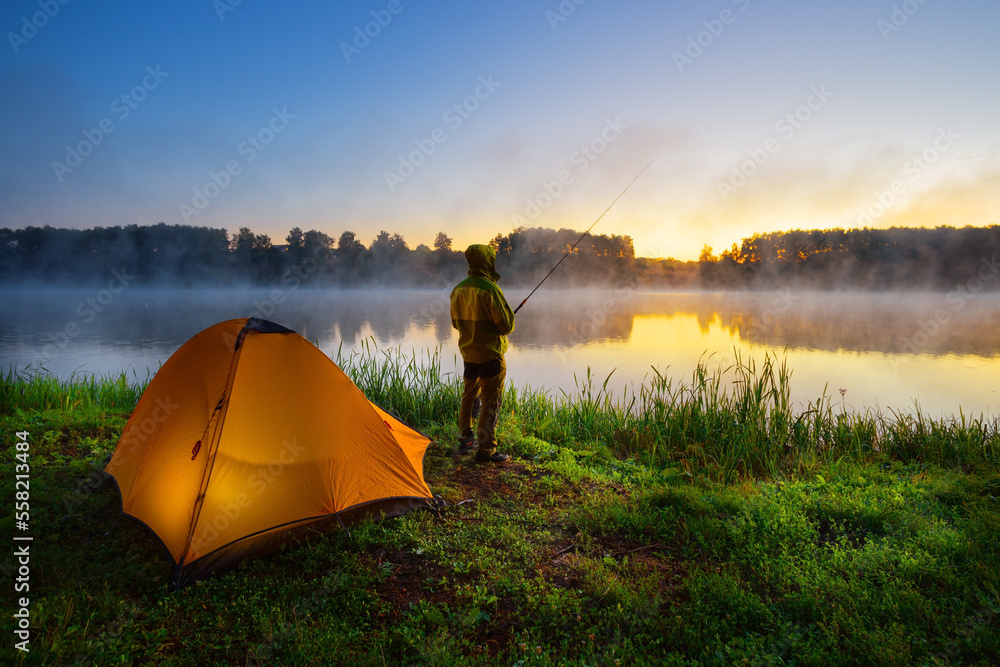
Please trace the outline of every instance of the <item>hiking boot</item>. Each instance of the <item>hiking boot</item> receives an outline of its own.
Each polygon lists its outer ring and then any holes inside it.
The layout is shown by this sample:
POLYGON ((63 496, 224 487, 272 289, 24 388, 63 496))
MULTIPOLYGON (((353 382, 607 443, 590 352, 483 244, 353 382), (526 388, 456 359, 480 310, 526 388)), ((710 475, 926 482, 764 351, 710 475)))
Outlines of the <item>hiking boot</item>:
POLYGON ((459 441, 458 451, 459 455, 466 455, 478 450, 478 444, 474 438, 460 438, 459 441))
POLYGON ((480 452, 475 455, 475 463, 490 463, 499 464, 507 462, 509 459, 509 455, 497 452, 491 454, 487 454, 480 452))

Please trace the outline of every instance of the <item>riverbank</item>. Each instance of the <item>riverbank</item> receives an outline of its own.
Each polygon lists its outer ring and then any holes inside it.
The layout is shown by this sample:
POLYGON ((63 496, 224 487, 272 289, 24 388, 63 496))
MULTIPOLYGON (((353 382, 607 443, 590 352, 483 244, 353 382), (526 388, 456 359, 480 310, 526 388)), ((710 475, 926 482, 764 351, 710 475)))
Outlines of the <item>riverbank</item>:
MULTIPOLYGON (((274 557, 244 562, 233 571, 172 594, 166 591, 169 569, 163 548, 148 530, 120 513, 118 491, 99 474, 143 388, 125 376, 62 383, 49 379, 0 379, 0 417, 12 472, 17 431, 29 431, 31 490, 31 653, 20 655, 24 664, 160 663, 165 664, 651 664, 925 664, 990 663, 1000 654, 1000 439, 996 422, 842 412, 829 397, 796 414, 787 403, 788 370, 774 357, 758 366, 736 365, 736 390, 727 392, 718 372, 701 366, 689 382, 659 375, 632 396, 613 396, 606 385, 584 375, 578 397, 560 399, 527 390, 507 392, 499 435, 514 463, 500 468, 480 468, 452 454, 458 385, 442 378, 434 351, 416 359, 394 350, 366 349, 337 361, 370 398, 434 439, 424 464, 428 485, 452 505, 439 518, 425 511, 329 533, 274 557)), ((13 473, 4 484, 6 497, 14 496, 13 473)), ((5 535, 14 534, 13 516, 5 518, 5 535)), ((17 604, 8 584, 4 608, 17 604)), ((0 561, 9 583, 13 561, 0 561)))

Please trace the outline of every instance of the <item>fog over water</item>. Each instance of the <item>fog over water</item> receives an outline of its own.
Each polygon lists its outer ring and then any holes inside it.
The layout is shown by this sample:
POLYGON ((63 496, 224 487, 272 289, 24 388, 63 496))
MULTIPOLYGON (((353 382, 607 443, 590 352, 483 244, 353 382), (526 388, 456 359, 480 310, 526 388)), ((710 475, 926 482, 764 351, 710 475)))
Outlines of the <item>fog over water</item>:
MULTIPOLYGON (((543 287, 519 313, 508 356, 510 383, 548 389, 555 395, 574 392, 574 374, 583 377, 589 365, 600 382, 614 370, 609 387, 618 392, 641 381, 653 365, 686 383, 700 358, 709 358, 709 369, 732 363, 735 351, 758 358, 766 348, 785 356, 792 371, 792 399, 801 404, 815 399, 825 390, 849 411, 872 407, 911 411, 916 403, 930 415, 1000 413, 1000 296, 962 292, 926 294, 861 294, 778 291, 754 293, 655 293, 624 291, 546 291, 543 287)), ((360 348, 364 341, 422 351, 441 346, 445 374, 457 370, 457 340, 448 315, 448 291, 346 291, 124 290, 117 294, 92 288, 77 290, 33 289, 2 292, 6 307, 0 332, 0 361, 5 369, 41 368, 62 378, 81 373, 116 374, 125 370, 140 380, 152 373, 188 338, 221 320, 254 315, 279 322, 317 343, 328 356, 360 348)), ((529 290, 505 289, 509 301, 516 306, 529 290)))

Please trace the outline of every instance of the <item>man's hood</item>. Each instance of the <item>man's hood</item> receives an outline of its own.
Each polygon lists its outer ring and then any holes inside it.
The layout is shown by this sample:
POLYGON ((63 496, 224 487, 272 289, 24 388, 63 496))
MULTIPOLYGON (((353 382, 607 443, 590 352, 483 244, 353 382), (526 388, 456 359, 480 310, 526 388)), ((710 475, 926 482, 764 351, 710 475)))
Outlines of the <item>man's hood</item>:
POLYGON ((495 263, 496 253, 495 249, 488 245, 480 244, 473 244, 466 249, 465 254, 467 260, 469 264, 469 276, 484 277, 496 282, 500 276, 495 270, 495 263))

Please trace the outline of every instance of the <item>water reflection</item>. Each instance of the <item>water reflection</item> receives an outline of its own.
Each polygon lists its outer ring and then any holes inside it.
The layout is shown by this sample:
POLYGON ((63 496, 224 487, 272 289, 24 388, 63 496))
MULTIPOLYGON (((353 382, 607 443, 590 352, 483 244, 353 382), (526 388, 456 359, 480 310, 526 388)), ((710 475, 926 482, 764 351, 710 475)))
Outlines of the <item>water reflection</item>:
MULTIPOLYGON (((520 313, 512 340, 523 348, 572 347, 593 342, 628 343, 637 316, 694 316, 702 334, 715 322, 745 342, 771 346, 813 349, 992 356, 1000 354, 1000 296, 980 296, 960 302, 945 295, 878 294, 772 293, 672 294, 558 291, 535 294, 520 313)), ((198 331, 224 319, 255 314, 279 321, 314 340, 336 337, 352 347, 369 334, 384 342, 399 341, 413 328, 430 331, 434 340, 442 344, 453 337, 446 292, 338 291, 273 295, 266 292, 188 291, 137 291, 120 295, 104 306, 86 292, 35 290, 2 294, 9 320, 2 327, 4 358, 10 357, 10 345, 33 348, 39 354, 42 347, 70 339, 98 339, 107 345, 150 343, 177 347, 198 331)))
MULTIPOLYGON (((598 374, 616 369, 620 384, 639 381, 652 365, 671 368, 685 378, 707 351, 723 361, 736 347, 763 346, 789 349, 790 365, 805 385, 798 400, 813 400, 827 383, 835 391, 849 383, 854 406, 908 404, 915 398, 953 412, 959 404, 995 411, 997 372, 1000 368, 1000 296, 931 294, 721 293, 662 294, 603 291, 551 291, 536 293, 519 314, 509 359, 511 381, 556 389, 572 389, 573 375, 591 365, 598 374)), ((422 348, 441 345, 451 354, 456 343, 448 312, 448 290, 414 292, 361 291, 287 292, 128 290, 109 299, 92 291, 25 290, 2 293, 5 313, 0 331, 0 362, 21 368, 35 363, 64 378, 77 369, 107 374, 131 367, 144 377, 194 334, 220 320, 257 314, 291 327, 331 354, 340 346, 353 350, 370 336, 380 344, 422 348)), ((515 306, 524 295, 508 289, 508 298, 515 306)))
POLYGON ((789 294, 779 296, 759 295, 737 302, 729 295, 719 300, 714 308, 721 321, 744 340, 772 346, 825 350, 872 351, 887 353, 976 355, 990 357, 1000 353, 1000 298, 994 296, 965 301, 949 301, 947 295, 915 295, 881 294, 860 296, 839 294, 789 294))
POLYGON ((635 294, 618 300, 604 322, 599 312, 608 310, 609 296, 593 293, 580 299, 570 298, 545 302, 544 309, 558 318, 561 332, 535 324, 519 342, 528 346, 554 344, 574 337, 579 341, 627 341, 632 334, 635 317, 694 316, 701 332, 706 334, 715 323, 745 342, 780 348, 786 347, 834 351, 995 356, 1000 353, 1000 296, 981 295, 962 300, 943 294, 876 294, 798 293, 785 291, 770 293, 635 294))

